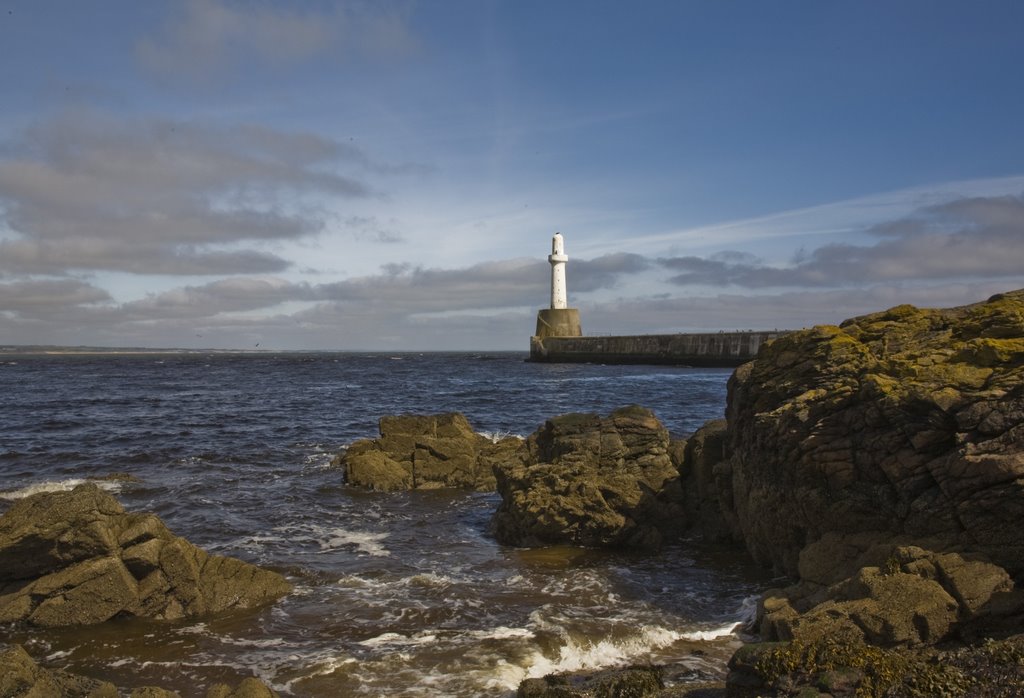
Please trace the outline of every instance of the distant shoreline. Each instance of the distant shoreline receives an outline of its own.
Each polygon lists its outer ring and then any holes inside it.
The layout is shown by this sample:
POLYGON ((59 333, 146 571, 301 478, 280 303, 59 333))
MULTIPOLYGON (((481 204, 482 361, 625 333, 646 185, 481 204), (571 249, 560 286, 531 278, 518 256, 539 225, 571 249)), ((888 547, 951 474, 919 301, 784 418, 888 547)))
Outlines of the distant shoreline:
POLYGON ((0 355, 159 355, 182 354, 239 353, 276 353, 272 350, 233 350, 211 349, 130 348, 76 347, 45 347, 29 346, 25 347, 5 346, 0 348, 0 355))
POLYGON ((448 354, 528 354, 522 350, 516 349, 492 350, 416 350, 404 349, 398 350, 376 349, 352 350, 328 349, 297 350, 293 349, 227 349, 141 348, 73 347, 30 345, 23 346, 7 345, 0 347, 0 356, 18 355, 22 356, 67 355, 71 356, 130 355, 264 355, 287 354, 375 354, 398 355, 448 354))

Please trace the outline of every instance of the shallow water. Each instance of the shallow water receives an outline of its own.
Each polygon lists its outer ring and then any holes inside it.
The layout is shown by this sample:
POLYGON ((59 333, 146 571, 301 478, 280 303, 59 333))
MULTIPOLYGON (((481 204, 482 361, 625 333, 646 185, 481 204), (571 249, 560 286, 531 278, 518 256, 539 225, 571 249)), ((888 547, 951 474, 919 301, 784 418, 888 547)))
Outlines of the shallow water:
POLYGON ((207 684, 255 674, 285 695, 511 695, 521 679, 559 671, 652 660, 669 663, 675 683, 717 677, 738 641, 732 628, 747 616, 762 579, 737 555, 688 542, 651 556, 560 548, 524 550, 499 546, 487 532, 497 495, 446 491, 381 494, 346 488, 330 459, 356 438, 375 436, 380 415, 461 410, 481 433, 527 435, 550 416, 571 411, 608 412, 627 403, 650 406, 675 435, 682 436, 723 413, 728 370, 531 364, 511 354, 251 354, 88 356, 0 356, 0 509, 30 493, 125 472, 138 480, 102 480, 130 510, 154 511, 173 531, 203 548, 280 570, 295 584, 295 592, 267 609, 184 623, 119 621, 81 630, 42 631, 0 627, 0 638, 24 643, 32 656, 125 686, 154 683, 199 696, 207 684))

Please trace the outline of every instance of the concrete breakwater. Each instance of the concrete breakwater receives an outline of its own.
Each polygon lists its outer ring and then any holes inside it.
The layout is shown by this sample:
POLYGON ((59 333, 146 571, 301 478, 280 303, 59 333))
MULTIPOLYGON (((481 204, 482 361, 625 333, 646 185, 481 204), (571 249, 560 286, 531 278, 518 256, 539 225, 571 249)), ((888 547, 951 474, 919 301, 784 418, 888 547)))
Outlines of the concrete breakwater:
POLYGON ((537 362, 568 363, 646 364, 685 365, 703 367, 734 367, 754 358, 762 344, 787 333, 783 331, 739 331, 731 332, 656 335, 615 336, 531 337, 529 360, 537 362))

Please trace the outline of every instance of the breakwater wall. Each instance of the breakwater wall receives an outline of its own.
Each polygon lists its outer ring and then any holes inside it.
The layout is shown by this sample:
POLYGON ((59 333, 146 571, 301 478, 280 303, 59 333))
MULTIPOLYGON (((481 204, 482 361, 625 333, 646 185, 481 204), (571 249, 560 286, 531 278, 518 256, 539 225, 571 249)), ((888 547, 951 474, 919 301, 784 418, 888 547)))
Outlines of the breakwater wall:
POLYGON ((727 332, 659 335, 557 337, 531 337, 529 361, 559 363, 649 364, 682 365, 705 367, 734 367, 754 358, 763 343, 787 333, 783 331, 748 331, 744 332, 727 332))

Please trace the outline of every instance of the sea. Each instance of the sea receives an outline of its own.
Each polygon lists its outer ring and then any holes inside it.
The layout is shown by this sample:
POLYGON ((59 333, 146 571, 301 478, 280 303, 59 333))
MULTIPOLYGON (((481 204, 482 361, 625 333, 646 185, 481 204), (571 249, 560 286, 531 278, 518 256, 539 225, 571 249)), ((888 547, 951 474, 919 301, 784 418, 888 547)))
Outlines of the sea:
POLYGON ((665 665, 669 686, 723 679, 728 656, 740 645, 766 577, 738 551, 710 546, 695 538, 674 542, 657 554, 558 547, 523 549, 498 544, 489 525, 500 499, 496 494, 449 490, 380 493, 349 487, 333 458, 355 440, 376 437, 381 415, 462 412, 478 432, 495 438, 530 435, 549 417, 570 412, 606 413, 630 403, 650 407, 675 437, 683 437, 724 412, 728 369, 529 363, 523 353, 188 353, 0 354, 0 512, 32 493, 69 489, 90 480, 113 493, 129 511, 155 512, 174 533, 213 553, 231 556, 284 573, 294 587, 292 594, 264 608, 178 622, 120 618, 92 627, 50 630, 0 625, 0 642, 19 642, 41 663, 131 687, 152 684, 200 697, 211 684, 256 676, 284 696, 512 696, 522 680, 552 673, 652 663, 665 665))

